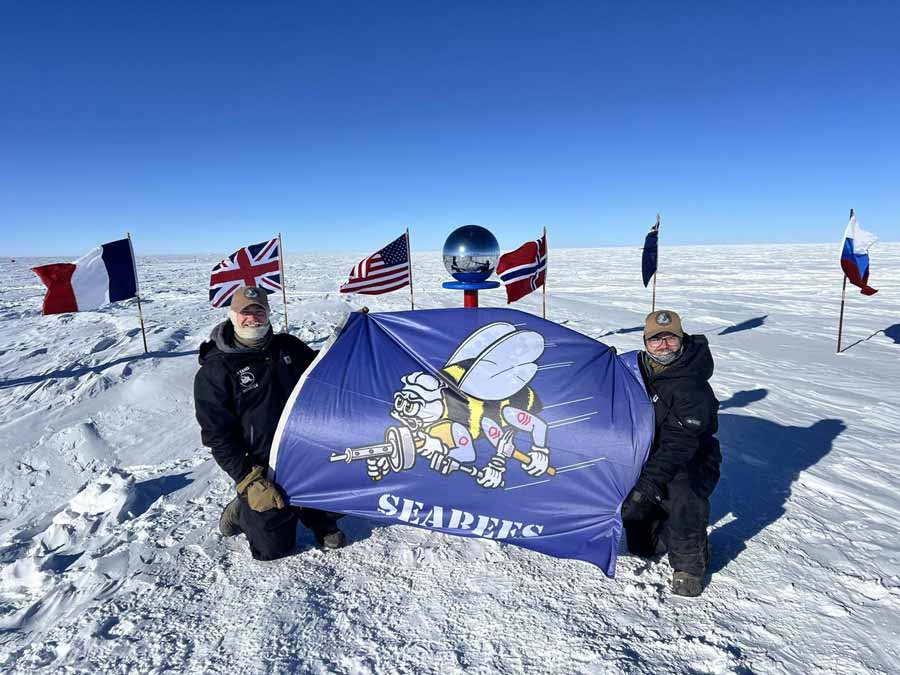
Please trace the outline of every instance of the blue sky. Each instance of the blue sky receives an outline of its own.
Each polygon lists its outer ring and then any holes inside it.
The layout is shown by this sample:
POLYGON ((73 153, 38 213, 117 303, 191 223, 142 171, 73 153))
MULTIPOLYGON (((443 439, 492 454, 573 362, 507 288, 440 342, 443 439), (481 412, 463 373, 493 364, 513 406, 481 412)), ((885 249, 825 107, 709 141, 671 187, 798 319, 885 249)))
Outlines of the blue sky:
POLYGON ((640 245, 658 210, 663 214, 662 244, 838 241, 852 206, 863 225, 884 240, 900 240, 900 52, 896 42, 900 16, 898 3, 568 2, 336 2, 98 3, 0 2, 0 219, 4 254, 77 254, 131 230, 139 253, 223 253, 281 230, 288 250, 375 250, 410 226, 414 249, 439 249, 450 230, 474 222, 491 228, 506 249, 549 229, 552 246, 640 245))

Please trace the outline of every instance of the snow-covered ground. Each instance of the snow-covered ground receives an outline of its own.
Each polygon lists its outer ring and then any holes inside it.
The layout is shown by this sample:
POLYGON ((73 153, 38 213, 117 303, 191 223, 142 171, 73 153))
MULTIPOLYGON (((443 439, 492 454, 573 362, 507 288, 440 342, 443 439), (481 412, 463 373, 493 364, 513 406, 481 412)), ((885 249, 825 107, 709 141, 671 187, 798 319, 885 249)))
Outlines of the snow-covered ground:
MULTIPOLYGON (((834 354, 841 281, 835 245, 663 248, 657 305, 681 311, 687 331, 707 334, 717 363, 713 386, 721 402, 720 429, 724 460, 722 480, 712 502, 712 582, 699 600, 676 599, 668 592, 669 565, 622 556, 614 581, 586 563, 553 559, 523 549, 400 526, 386 527, 346 518, 351 545, 337 552, 319 552, 304 530, 297 555, 274 563, 254 563, 242 538, 224 539, 216 532, 217 517, 234 489, 201 445, 191 397, 197 347, 224 314, 207 306, 205 286, 216 256, 140 258, 149 355, 144 355, 133 301, 82 314, 40 317, 42 287, 28 267, 48 260, 0 261, 0 600, 0 671, 14 673, 254 673, 285 672, 343 673, 900 673, 900 395, 900 244, 881 244, 873 250, 875 297, 849 290, 843 354, 834 354)), ((550 251, 549 317, 624 350, 636 348, 651 295, 640 285, 638 248, 550 251)), ((288 253, 290 331, 316 346, 326 339, 349 306, 335 290, 359 255, 304 255, 288 253)), ((414 256, 418 306, 456 306, 462 299, 439 286, 446 277, 436 252, 414 256)), ((349 301, 378 311, 409 308, 404 291, 349 301)), ((483 304, 502 304, 502 291, 483 294, 483 304)), ((537 295, 517 305, 539 313, 537 295)))

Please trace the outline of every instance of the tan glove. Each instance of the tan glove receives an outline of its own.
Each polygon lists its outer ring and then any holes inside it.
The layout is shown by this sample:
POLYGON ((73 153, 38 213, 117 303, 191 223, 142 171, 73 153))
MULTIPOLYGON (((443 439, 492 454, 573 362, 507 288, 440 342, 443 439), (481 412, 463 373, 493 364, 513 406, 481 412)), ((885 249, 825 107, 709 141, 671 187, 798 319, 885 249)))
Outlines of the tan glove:
POLYGON ((246 495, 248 504, 254 511, 263 512, 273 509, 281 509, 285 507, 285 501, 278 486, 264 476, 265 470, 259 466, 254 466, 251 472, 237 484, 237 493, 246 495))

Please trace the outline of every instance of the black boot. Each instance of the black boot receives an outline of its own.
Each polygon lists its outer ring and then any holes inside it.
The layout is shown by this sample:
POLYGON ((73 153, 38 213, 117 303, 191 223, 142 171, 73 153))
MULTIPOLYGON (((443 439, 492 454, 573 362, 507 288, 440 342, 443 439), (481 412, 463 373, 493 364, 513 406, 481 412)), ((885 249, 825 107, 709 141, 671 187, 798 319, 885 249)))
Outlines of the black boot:
POLYGON ((236 497, 226 505, 220 517, 218 526, 221 534, 225 537, 231 537, 240 534, 241 530, 238 524, 238 518, 240 507, 240 502, 238 497, 236 497))
POLYGON ((672 590, 673 594, 687 597, 697 597, 702 593, 703 587, 703 578, 683 571, 674 571, 672 581, 672 590))
POLYGON ((342 531, 335 527, 332 531, 326 532, 315 532, 314 534, 317 544, 320 548, 333 550, 341 548, 346 545, 346 537, 342 531))

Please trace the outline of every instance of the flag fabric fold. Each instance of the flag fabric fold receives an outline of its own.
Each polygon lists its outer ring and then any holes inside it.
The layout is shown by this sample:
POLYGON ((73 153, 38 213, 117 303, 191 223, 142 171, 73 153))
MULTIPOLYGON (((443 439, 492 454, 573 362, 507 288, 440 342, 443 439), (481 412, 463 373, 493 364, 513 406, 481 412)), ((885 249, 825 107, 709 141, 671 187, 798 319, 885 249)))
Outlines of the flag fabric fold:
POLYGON ((92 310, 111 302, 115 302, 138 296, 138 287, 135 260, 130 239, 126 238, 96 247, 74 262, 50 264, 32 268, 47 288, 43 304, 43 315, 92 310))
POLYGON ((270 452, 270 471, 291 504, 356 515, 383 522, 423 527, 451 534, 502 541, 558 557, 592 562, 612 577, 622 526, 619 508, 639 475, 653 438, 654 412, 639 374, 635 352, 619 356, 610 347, 558 324, 509 308, 457 308, 383 313, 352 312, 297 384, 282 414, 270 452))
POLYGON ((646 288, 657 270, 658 258, 658 245, 659 223, 657 221, 646 236, 642 253, 642 275, 643 283, 646 288))
POLYGON ((870 269, 868 250, 876 240, 876 236, 862 229, 859 225, 854 213, 850 218, 844 234, 841 256, 841 267, 848 280, 860 289, 861 294, 868 295, 873 295, 878 292, 868 284, 870 269))
POLYGON ((386 246, 360 261, 351 269, 348 281, 340 287, 340 293, 357 293, 369 295, 378 295, 400 289, 410 284, 411 275, 407 234, 405 233, 386 246))
POLYGON ((228 304, 236 290, 246 286, 256 286, 271 294, 282 289, 281 267, 279 239, 276 237, 267 241, 246 246, 236 251, 216 265, 212 270, 209 288, 209 301, 213 307, 219 308, 228 304))
POLYGON ((547 256, 546 238, 544 234, 539 239, 527 242, 518 248, 500 256, 497 266, 496 272, 505 286, 508 304, 516 301, 536 290, 544 285, 546 276, 547 256))

